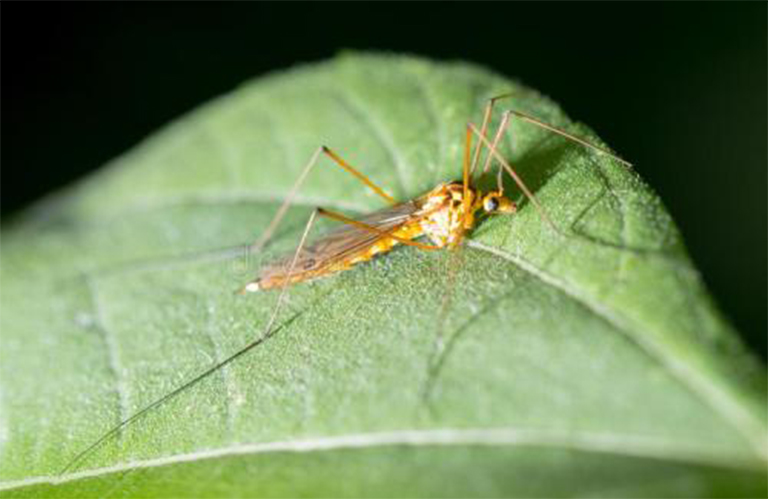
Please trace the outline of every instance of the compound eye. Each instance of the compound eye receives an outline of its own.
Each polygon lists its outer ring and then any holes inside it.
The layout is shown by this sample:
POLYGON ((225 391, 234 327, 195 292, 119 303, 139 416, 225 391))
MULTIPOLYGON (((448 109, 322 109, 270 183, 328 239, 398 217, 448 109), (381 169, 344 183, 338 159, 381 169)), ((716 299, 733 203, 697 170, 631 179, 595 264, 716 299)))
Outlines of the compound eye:
POLYGON ((484 200, 484 210, 487 212, 493 212, 497 210, 499 206, 499 202, 497 198, 495 197, 489 197, 484 200))

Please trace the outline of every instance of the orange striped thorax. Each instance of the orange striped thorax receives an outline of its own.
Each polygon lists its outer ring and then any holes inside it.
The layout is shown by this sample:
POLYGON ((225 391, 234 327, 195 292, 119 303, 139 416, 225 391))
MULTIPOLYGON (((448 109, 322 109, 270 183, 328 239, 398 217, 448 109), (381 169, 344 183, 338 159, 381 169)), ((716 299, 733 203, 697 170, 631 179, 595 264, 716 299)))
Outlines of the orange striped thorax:
POLYGON ((422 231, 420 235, 425 235, 438 247, 453 247, 459 244, 463 238, 464 232, 474 227, 474 214, 480 207, 476 201, 478 197, 476 190, 471 188, 466 191, 469 198, 465 200, 463 183, 456 182, 447 184, 441 184, 421 198, 424 199, 421 213, 417 214, 418 224, 422 231))

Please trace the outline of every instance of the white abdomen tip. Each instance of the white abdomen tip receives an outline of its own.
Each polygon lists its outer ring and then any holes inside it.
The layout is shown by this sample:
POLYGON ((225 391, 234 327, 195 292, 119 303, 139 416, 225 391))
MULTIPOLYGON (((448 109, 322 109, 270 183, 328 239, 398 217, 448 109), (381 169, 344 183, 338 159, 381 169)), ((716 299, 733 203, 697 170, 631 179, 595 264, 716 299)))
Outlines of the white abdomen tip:
POLYGON ((257 292, 261 289, 258 282, 254 281, 247 284, 244 288, 246 292, 257 292))

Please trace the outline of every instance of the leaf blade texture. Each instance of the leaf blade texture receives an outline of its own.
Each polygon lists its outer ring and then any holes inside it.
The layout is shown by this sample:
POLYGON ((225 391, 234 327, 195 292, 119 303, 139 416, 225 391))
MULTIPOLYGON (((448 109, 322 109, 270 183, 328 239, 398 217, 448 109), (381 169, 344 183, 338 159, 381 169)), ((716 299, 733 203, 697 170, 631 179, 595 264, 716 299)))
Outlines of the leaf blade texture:
MULTIPOLYGON (((586 126, 573 123, 553 102, 526 87, 466 63, 436 63, 412 57, 347 53, 325 63, 299 67, 252 81, 177 120, 78 185, 41 203, 5 231, 2 243, 2 352, 0 477, 3 496, 200 496, 277 495, 734 496, 765 495, 765 374, 712 303, 664 206, 635 171, 528 124, 515 122, 505 138, 504 152, 566 235, 555 234, 524 199, 518 214, 484 221, 457 255, 403 248, 333 277, 293 288, 281 321, 292 320, 275 338, 147 416, 91 455, 78 472, 57 478, 56 471, 108 428, 259 335, 277 297, 274 292, 235 298, 231 292, 252 277, 262 257, 244 258, 241 249, 260 234, 315 148, 328 144, 400 200, 410 199, 445 181, 459 179, 465 121, 479 122, 486 98, 510 90, 516 93, 507 105, 600 143, 586 126), (442 349, 435 353, 436 335, 442 330, 442 349), (451 305, 441 317, 447 292, 451 305)), ((317 205, 359 215, 382 207, 380 201, 331 163, 317 165, 264 257, 292 250, 311 208, 317 205)))

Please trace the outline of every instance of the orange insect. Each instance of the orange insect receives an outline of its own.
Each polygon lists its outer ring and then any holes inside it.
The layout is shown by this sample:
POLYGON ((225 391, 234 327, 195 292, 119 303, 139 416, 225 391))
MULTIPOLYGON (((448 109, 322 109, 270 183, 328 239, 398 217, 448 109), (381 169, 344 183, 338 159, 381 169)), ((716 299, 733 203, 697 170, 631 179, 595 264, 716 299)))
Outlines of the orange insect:
POLYGON ((287 257, 263 268, 258 279, 246 285, 245 290, 254 291, 284 286, 324 276, 350 268, 375 256, 389 251, 398 244, 412 245, 422 249, 431 250, 457 246, 461 241, 465 232, 475 225, 475 213, 481 210, 486 214, 511 213, 516 210, 516 205, 499 191, 482 194, 472 188, 466 189, 459 181, 438 186, 428 193, 413 200, 397 204, 356 220, 319 208, 316 213, 348 224, 328 233, 315 243, 301 249, 295 264, 295 271, 289 271, 293 260, 287 257), (419 236, 427 236, 434 244, 428 244, 412 241, 419 236))
POLYGON ((240 292, 253 292, 275 288, 282 288, 276 304, 260 336, 224 360, 210 367, 197 376, 153 402, 112 428, 71 460, 61 472, 72 469, 100 445, 146 414, 262 343, 278 332, 284 325, 273 328, 290 285, 340 272, 388 251, 400 244, 412 246, 426 250, 459 247, 467 233, 476 227, 478 217, 514 213, 517 209, 516 203, 504 195, 502 172, 506 171, 537 209, 544 220, 560 233, 533 194, 496 148, 513 115, 609 156, 626 165, 631 165, 608 151, 571 134, 520 112, 505 111, 492 141, 487 140, 486 134, 495 101, 510 96, 506 94, 491 98, 486 107, 481 129, 468 122, 466 133, 462 180, 441 184, 425 194, 409 201, 397 202, 369 179, 326 147, 319 148, 313 155, 260 239, 249 248, 250 252, 260 251, 270 238, 287 211, 296 193, 322 153, 327 156, 392 205, 357 220, 320 208, 313 211, 305 227, 298 246, 293 255, 278 260, 264 267, 257 278, 246 285, 240 292), (472 185, 472 178, 481 153, 481 145, 489 151, 482 172, 487 172, 494 158, 501 166, 498 172, 496 189, 484 193, 472 185), (346 224, 322 236, 312 244, 306 245, 307 236, 318 214, 346 224), (480 142, 472 155, 472 136, 477 135, 480 142), (425 235, 432 244, 413 240, 425 235))
POLYGON ((357 220, 318 207, 307 225, 305 235, 294 255, 276 261, 262 268, 259 276, 244 287, 241 292, 252 292, 283 287, 340 272, 390 250, 399 244, 414 246, 426 250, 457 247, 463 240, 466 233, 474 228, 479 216, 514 213, 517 208, 516 204, 504 195, 502 172, 506 170, 529 199, 536 205, 544 219, 559 232, 533 194, 501 155, 495 149, 508 124, 511 116, 516 116, 606 154, 625 164, 630 164, 607 151, 559 129, 522 113, 508 110, 504 114, 491 144, 485 136, 495 101, 510 96, 506 94, 489 99, 480 131, 470 122, 467 127, 462 181, 441 184, 427 193, 412 200, 399 203, 327 147, 320 148, 310 160, 262 238, 253 247, 258 251, 272 234, 291 202, 294 195, 322 152, 392 205, 357 220), (500 162, 497 189, 484 193, 472 185, 472 176, 480 155, 481 146, 486 146, 489 151, 483 172, 487 172, 493 158, 500 162), (305 246, 304 242, 315 215, 324 216, 346 224, 326 234, 312 244, 305 246), (472 159, 471 150, 473 133, 481 139, 472 159), (413 240, 425 235, 432 244, 413 240))

